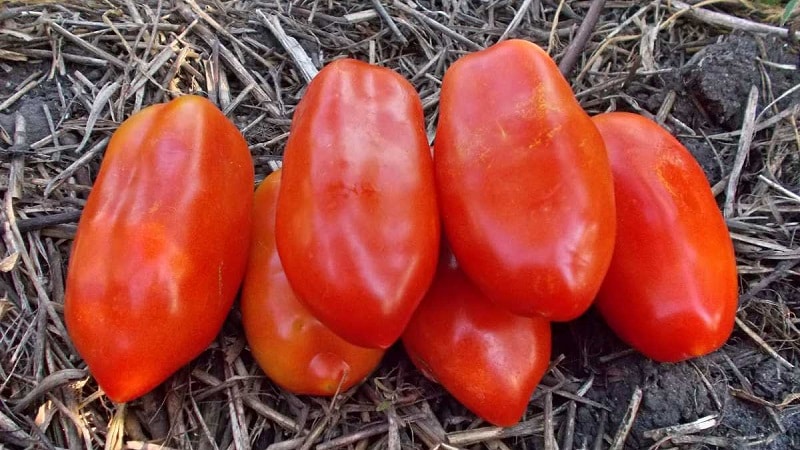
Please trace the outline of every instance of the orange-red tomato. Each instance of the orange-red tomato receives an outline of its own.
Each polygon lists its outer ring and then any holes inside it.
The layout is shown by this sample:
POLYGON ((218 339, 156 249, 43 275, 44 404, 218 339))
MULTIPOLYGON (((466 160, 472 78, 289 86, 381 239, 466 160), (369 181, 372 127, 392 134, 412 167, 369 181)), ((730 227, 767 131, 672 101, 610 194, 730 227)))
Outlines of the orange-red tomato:
POLYGON ((252 240, 249 261, 242 290, 241 305, 243 325, 250 348, 259 365, 275 383, 297 394, 324 395, 333 395, 339 390, 346 390, 363 380, 378 365, 384 350, 362 348, 351 344, 335 334, 312 315, 296 297, 287 280, 275 246, 275 212, 281 175, 277 170, 264 180, 255 192, 252 240))
POLYGON ((728 231, 703 171, 688 151, 668 132, 648 119, 631 113, 606 113, 593 118, 605 141, 613 170, 617 209, 618 232, 612 262, 596 302, 598 310, 619 337, 650 358, 664 362, 676 362, 708 353, 720 347, 731 334, 738 298, 736 262, 728 231))
POLYGON ((414 364, 428 377, 439 383, 466 407, 485 420, 499 426, 509 426, 518 422, 524 413, 531 396, 548 367, 551 349, 551 331, 549 322, 543 318, 518 316, 492 304, 453 262, 448 255, 443 257, 431 288, 417 310, 403 335, 403 343, 414 364))
POLYGON ((613 187, 608 159, 599 133, 573 96, 570 87, 548 55, 536 45, 522 40, 509 40, 461 58, 447 70, 442 83, 439 118, 434 150, 436 182, 445 233, 462 268, 490 299, 517 314, 542 316, 558 322, 573 319, 588 309, 600 286, 612 254, 615 230, 613 187))
POLYGON ((276 217, 276 242, 286 275, 296 294, 320 321, 351 343, 365 347, 386 348, 396 341, 428 287, 435 271, 440 233, 433 174, 433 165, 424 125, 421 102, 412 85, 392 70, 349 59, 333 61, 323 68, 310 84, 293 117, 290 137, 286 145, 276 217))
POLYGON ((208 100, 194 96, 183 96, 165 104, 150 106, 122 123, 109 142, 98 176, 82 213, 69 262, 64 314, 69 335, 102 389, 114 401, 125 402, 145 394, 199 354, 213 341, 230 309, 244 273, 250 236, 254 171, 247 143, 234 125, 208 100))

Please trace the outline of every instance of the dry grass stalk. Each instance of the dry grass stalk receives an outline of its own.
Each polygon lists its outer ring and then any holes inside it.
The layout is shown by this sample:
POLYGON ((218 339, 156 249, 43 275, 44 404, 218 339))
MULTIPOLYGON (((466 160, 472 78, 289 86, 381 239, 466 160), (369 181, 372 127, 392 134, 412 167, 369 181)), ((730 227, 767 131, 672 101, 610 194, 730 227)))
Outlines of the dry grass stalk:
POLYGON ((611 450, 618 450, 622 449, 629 434, 637 415, 643 394, 642 389, 637 386, 634 390, 628 408, 609 448, 611 450))

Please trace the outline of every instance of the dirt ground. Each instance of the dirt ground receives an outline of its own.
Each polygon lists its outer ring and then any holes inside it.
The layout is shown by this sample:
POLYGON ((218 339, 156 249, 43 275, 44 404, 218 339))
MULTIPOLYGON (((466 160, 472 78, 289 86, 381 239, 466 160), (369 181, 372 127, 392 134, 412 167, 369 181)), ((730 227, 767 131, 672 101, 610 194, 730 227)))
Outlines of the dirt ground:
POLYGON ((0 448, 186 448, 219 449, 272 448, 530 448, 559 449, 721 448, 800 449, 800 279, 797 268, 800 258, 800 135, 797 124, 800 101, 800 43, 778 25, 784 6, 745 1, 709 2, 697 10, 685 11, 678 1, 607 1, 593 26, 587 1, 510 0, 413 2, 197 0, 133 2, 129 0, 0 2, 0 177, 4 214, 0 290, 0 448), (558 63, 577 56, 567 75, 578 98, 590 114, 614 109, 632 111, 657 119, 686 145, 701 164, 726 216, 737 254, 741 292, 736 329, 725 347, 711 355, 679 364, 660 364, 642 357, 615 338, 593 310, 572 323, 555 325, 553 360, 520 425, 503 430, 483 423, 413 368, 401 348, 392 348, 376 373, 360 386, 333 399, 295 396, 273 385, 255 364, 242 335, 238 308, 233 309, 220 336, 205 353, 150 394, 127 405, 115 405, 102 395, 66 336, 62 312, 65 270, 78 218, 102 158, 106 138, 134 111, 182 93, 202 93, 218 103, 248 139, 260 181, 280 159, 294 108, 306 84, 297 55, 306 54, 316 69, 342 54, 391 67, 412 81, 423 100, 431 139, 435 128, 439 86, 444 70, 460 56, 508 37, 525 38, 546 48, 558 63), (290 52, 279 37, 282 33, 300 45, 290 52), (591 32, 583 43, 577 37, 584 22, 591 32))

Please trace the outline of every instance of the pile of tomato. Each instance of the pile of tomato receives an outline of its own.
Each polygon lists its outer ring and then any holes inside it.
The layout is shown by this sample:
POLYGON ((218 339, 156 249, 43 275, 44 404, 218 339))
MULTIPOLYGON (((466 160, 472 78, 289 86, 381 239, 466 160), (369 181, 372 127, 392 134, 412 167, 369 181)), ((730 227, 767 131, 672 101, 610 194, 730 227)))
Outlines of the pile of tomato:
POLYGON ((210 101, 191 95, 146 108, 123 123, 113 135, 82 216, 70 258, 65 305, 66 325, 76 348, 109 398, 122 403, 144 395, 202 352, 216 336, 240 291, 243 325, 252 354, 269 377, 284 388, 300 394, 331 395, 363 381, 378 364, 385 350, 400 339, 415 365, 483 419, 499 426, 518 422, 550 361, 551 321, 572 321, 593 304, 620 338, 655 361, 674 362, 706 354, 720 347, 732 332, 738 292, 735 259, 727 228, 700 166, 673 136, 650 120, 626 112, 588 116, 553 62, 536 44, 511 39, 457 60, 442 79, 435 144, 429 147, 420 99, 412 85, 394 71, 346 58, 330 63, 313 79, 294 114, 281 170, 268 175, 253 195, 254 169, 246 142, 234 125, 210 101))

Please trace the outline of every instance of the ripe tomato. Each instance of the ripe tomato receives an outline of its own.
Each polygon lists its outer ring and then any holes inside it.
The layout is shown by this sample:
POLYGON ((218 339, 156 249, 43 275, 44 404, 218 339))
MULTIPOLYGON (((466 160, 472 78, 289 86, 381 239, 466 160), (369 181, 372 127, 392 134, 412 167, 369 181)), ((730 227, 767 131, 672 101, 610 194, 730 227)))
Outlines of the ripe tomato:
POLYGON ((587 310, 599 288, 612 254, 615 229, 613 187, 609 165, 602 140, 594 125, 575 99, 568 84, 547 54, 535 44, 519 40, 509 40, 459 59, 446 71, 441 88, 439 120, 434 148, 435 175, 445 234, 465 272, 490 299, 516 313, 529 316, 537 314, 558 322, 573 319, 587 310))
POLYGON ((242 291, 241 306, 244 328, 251 351, 264 372, 277 384, 297 394, 334 395, 338 389, 346 390, 363 380, 378 364, 384 351, 354 346, 335 334, 312 315, 296 297, 286 278, 275 245, 275 212, 281 175, 278 170, 266 178, 256 191, 254 205, 254 217, 250 255, 242 291))
POLYGON ((466 407, 485 420, 499 426, 510 426, 520 421, 532 394, 548 367, 551 349, 551 332, 549 322, 543 318, 518 316, 494 305, 483 295, 459 268, 452 264, 452 258, 443 256, 432 286, 417 310, 403 335, 403 343, 414 364, 431 379, 438 382, 466 407))
POLYGON ((422 106, 413 86, 392 70, 349 59, 341 59, 329 64, 314 78, 295 112, 286 148, 276 216, 276 243, 287 277, 296 294, 320 321, 347 340, 359 346, 385 348, 396 341, 428 287, 435 271, 440 232, 433 177, 433 165, 424 127, 422 106))
POLYGON ((728 231, 703 171, 688 151, 668 132, 650 120, 631 113, 606 113, 593 118, 605 141, 613 170, 617 207, 618 233, 611 265, 596 301, 598 310, 620 338, 650 358, 664 362, 676 362, 708 353, 720 347, 732 332, 738 296, 736 262, 728 231))
POLYGON ((165 104, 150 106, 123 122, 110 140, 98 176, 83 211, 70 257, 64 311, 67 328, 76 348, 110 399, 121 403, 142 396, 203 351, 216 336, 233 303, 245 269, 251 224, 254 171, 247 143, 234 125, 208 100, 194 96, 184 96, 165 104))

